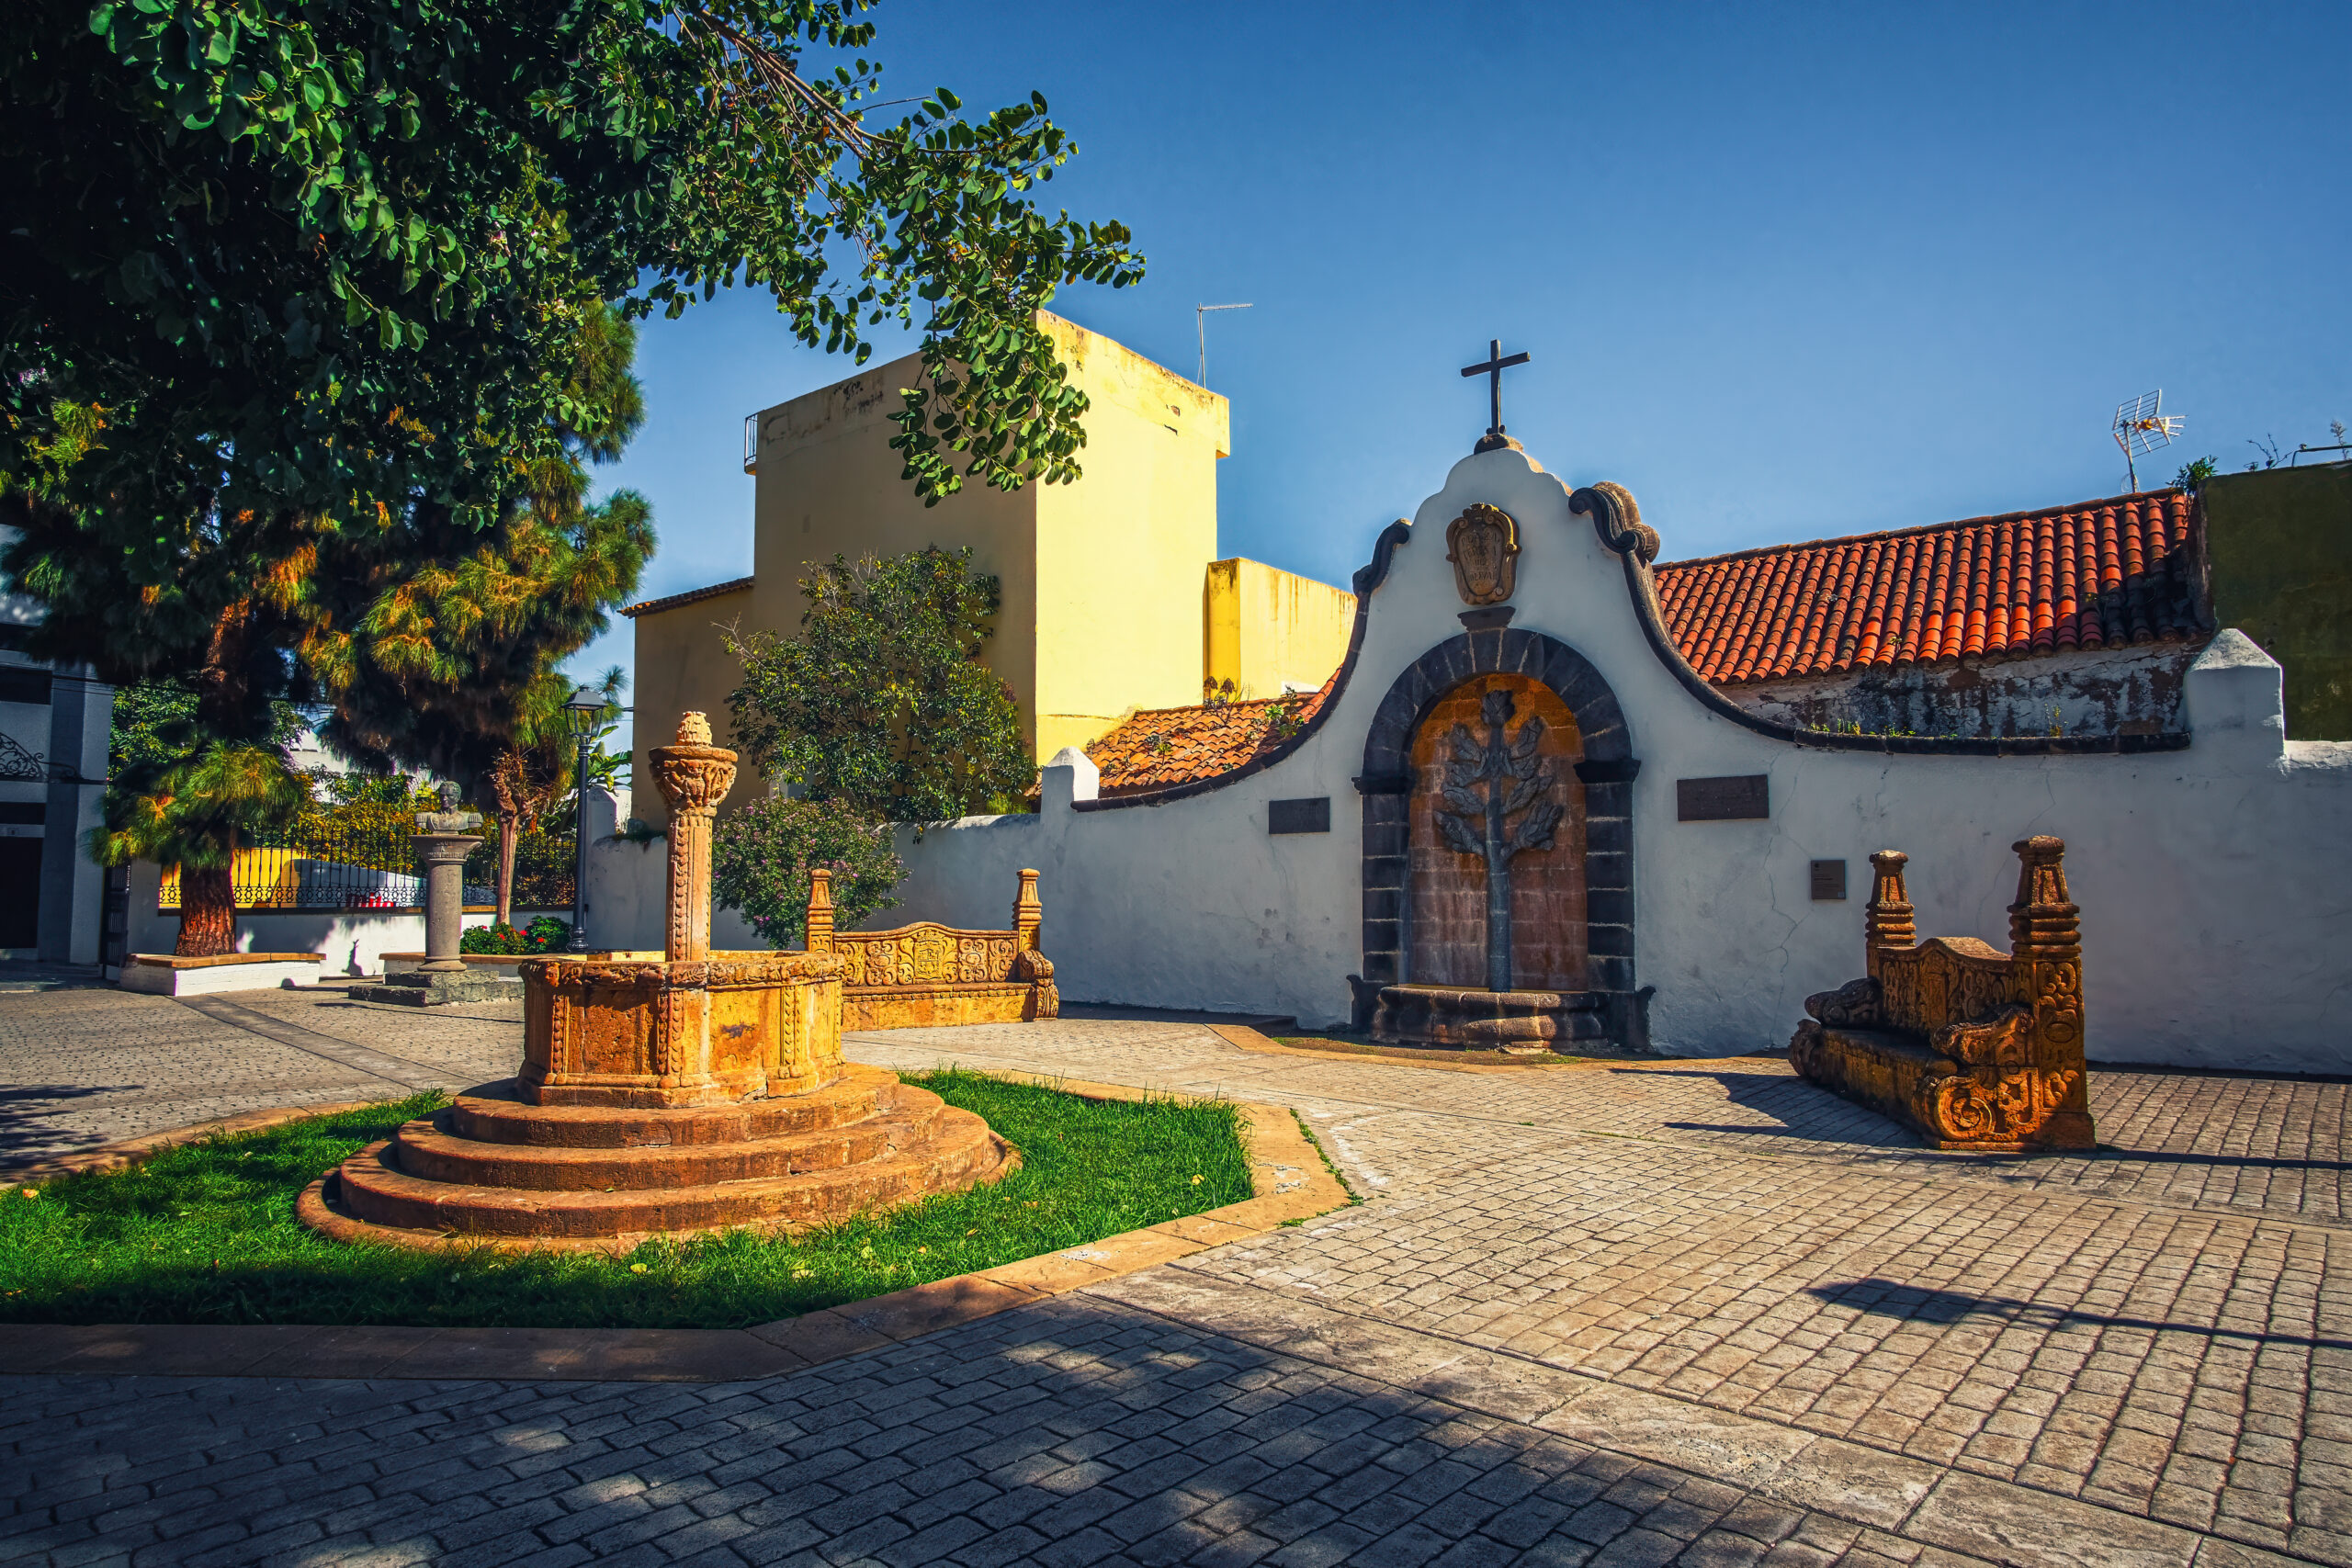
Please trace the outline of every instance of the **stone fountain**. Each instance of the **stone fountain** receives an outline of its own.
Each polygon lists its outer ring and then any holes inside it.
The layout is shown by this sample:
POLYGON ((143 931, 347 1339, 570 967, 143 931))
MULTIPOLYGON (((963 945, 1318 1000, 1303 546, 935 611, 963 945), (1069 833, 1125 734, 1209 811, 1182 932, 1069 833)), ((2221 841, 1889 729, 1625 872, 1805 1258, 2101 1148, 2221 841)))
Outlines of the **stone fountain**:
POLYGON ((301 1196, 304 1222, 334 1236, 431 1247, 459 1239, 526 1247, 626 1248, 652 1235, 820 1223, 1001 1177, 1019 1157, 982 1120, 881 1070, 843 1062, 841 1044, 842 958, 831 953, 710 952, 710 826, 735 774, 736 753, 712 745, 706 716, 690 712, 650 761, 670 812, 665 952, 526 960, 525 1059, 514 1079, 483 1087, 355 1156, 301 1196))

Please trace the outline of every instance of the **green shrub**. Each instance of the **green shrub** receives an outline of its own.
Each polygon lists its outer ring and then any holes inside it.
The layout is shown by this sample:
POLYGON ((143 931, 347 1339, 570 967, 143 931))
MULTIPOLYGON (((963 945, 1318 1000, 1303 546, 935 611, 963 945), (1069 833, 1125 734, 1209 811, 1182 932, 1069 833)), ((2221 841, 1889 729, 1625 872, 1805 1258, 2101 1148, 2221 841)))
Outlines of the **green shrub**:
POLYGON ((847 929, 870 914, 898 905, 891 894, 905 873, 892 848, 888 826, 869 821, 853 808, 841 803, 771 797, 720 821, 713 848, 713 885, 716 902, 742 913, 761 937, 777 948, 799 946, 805 942, 805 913, 814 865, 830 868, 837 926, 847 929))

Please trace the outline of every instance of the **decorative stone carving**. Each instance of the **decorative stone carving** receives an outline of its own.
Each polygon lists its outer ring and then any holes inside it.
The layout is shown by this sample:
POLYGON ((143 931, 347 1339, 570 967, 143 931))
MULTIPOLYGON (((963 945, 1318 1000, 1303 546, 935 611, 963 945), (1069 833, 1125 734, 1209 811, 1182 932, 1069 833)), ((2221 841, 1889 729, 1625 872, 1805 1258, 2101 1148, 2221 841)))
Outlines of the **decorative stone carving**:
POLYGON ((1496 604, 1510 599, 1515 591, 1516 562, 1520 550, 1517 524, 1510 514, 1487 503, 1473 503, 1447 529, 1448 560, 1453 564, 1458 591, 1465 603, 1475 606, 1496 604))
POLYGON ((843 964, 843 1028, 852 1031, 1031 1021, 1058 1016, 1058 998, 1051 963, 1035 948, 1043 917, 1036 870, 1022 869, 1012 915, 1013 930, 999 931, 963 931, 927 921, 876 933, 835 931, 828 868, 811 870, 811 895, 806 916, 808 952, 833 953, 843 964))
POLYGON ((1460 723, 1452 729, 1442 789, 1445 805, 1437 808, 1435 821, 1450 848, 1485 862, 1488 989, 1499 992, 1512 990, 1510 859, 1526 849, 1549 850, 1566 807, 1552 795, 1556 780, 1537 756, 1545 730, 1541 716, 1530 716, 1515 738, 1507 739, 1505 728, 1514 712, 1514 698, 1507 690, 1494 690, 1483 696, 1481 716, 1488 733, 1483 742, 1460 723), (1483 781, 1487 789, 1483 800, 1473 789, 1483 781))
POLYGON ((673 963, 700 959, 709 948, 711 828, 717 808, 734 783, 736 752, 714 746, 707 715, 690 711, 682 716, 673 743, 650 750, 655 781, 669 809, 667 904, 665 925, 665 956, 673 963))
MULTIPOLYGON (((520 964, 526 1009, 524 1060, 515 1078, 481 1087, 354 1156, 298 1200, 300 1217, 326 1235, 429 1248, 457 1238, 470 1244, 626 1249, 650 1234, 825 1223, 1001 1177, 1018 1167, 1018 1156, 976 1115, 842 1056, 844 957, 831 952, 832 908, 822 871, 810 907, 811 952, 709 952, 709 823, 735 775, 735 753, 713 746, 704 716, 687 714, 673 744, 652 752, 655 778, 672 809, 665 953, 531 958, 520 964)), ((935 927, 922 964, 936 969, 962 957, 965 935, 981 939, 989 973, 1009 979, 1020 953, 1014 933, 949 933, 935 927)), ((1035 996, 1039 986, 1026 977, 1010 991, 1035 996)))
POLYGON ((1914 1125, 1938 1148, 1989 1150, 2081 1149, 2096 1146, 2087 1102, 2083 1043, 2078 910, 2067 896, 2061 840, 2035 836, 2012 846, 2021 863, 2017 901, 2009 907, 2012 950, 2007 956, 1973 938, 1933 938, 1913 946, 1914 913, 1905 883, 1905 855, 1890 850, 1871 856, 1876 880, 1865 919, 1868 978, 1807 998, 1808 1014, 1790 1043, 1792 1066, 1804 1077, 1914 1125))

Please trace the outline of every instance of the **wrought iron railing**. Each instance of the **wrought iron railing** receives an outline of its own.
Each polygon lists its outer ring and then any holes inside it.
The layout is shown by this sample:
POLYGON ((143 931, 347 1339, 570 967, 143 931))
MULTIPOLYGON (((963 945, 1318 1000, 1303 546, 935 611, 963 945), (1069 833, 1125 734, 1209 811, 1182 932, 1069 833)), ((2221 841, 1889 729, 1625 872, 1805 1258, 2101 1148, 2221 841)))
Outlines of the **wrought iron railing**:
MULTIPOLYGON (((290 829, 259 836, 254 845, 236 851, 232 875, 236 905, 240 909, 399 910, 422 908, 424 886, 410 840, 413 829, 397 820, 352 819, 325 816, 306 818, 290 829)), ((517 909, 564 909, 573 905, 575 840, 571 831, 525 833, 518 841, 512 904, 517 909)), ((465 861, 464 898, 468 908, 495 907, 495 837, 490 835, 465 861)), ((181 908, 179 867, 168 866, 164 871, 158 908, 171 912, 181 908)))

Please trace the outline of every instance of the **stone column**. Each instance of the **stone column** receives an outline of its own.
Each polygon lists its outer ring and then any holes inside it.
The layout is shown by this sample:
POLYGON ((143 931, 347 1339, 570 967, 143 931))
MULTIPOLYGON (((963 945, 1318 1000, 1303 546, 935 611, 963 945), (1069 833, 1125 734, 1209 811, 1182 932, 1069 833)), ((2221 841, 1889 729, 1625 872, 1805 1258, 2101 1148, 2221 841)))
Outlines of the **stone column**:
POLYGON ((351 994, 357 999, 425 1006, 492 999, 510 993, 506 982, 492 975, 477 975, 462 961, 461 945, 464 903, 463 865, 469 854, 481 844, 480 814, 458 808, 458 789, 454 784, 444 783, 439 788, 440 810, 414 814, 417 831, 411 840, 425 876, 425 957, 414 969, 386 976, 382 985, 354 987, 351 994))
POLYGON ((710 922, 710 832, 717 807, 731 787, 735 776, 737 753, 714 746, 707 715, 697 712, 683 714, 673 743, 650 751, 655 781, 669 809, 665 956, 670 963, 698 962, 708 957, 710 922))

